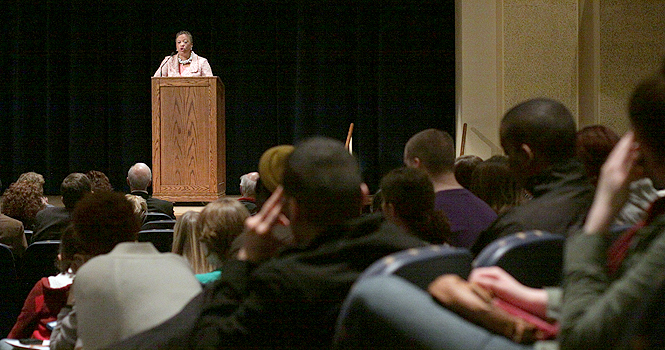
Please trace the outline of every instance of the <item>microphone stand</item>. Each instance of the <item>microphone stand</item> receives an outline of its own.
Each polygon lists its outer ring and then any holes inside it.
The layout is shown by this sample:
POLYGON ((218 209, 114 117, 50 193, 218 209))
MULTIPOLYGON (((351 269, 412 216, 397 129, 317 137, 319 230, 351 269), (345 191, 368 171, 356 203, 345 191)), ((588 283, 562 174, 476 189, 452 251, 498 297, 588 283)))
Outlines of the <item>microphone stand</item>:
POLYGON ((162 71, 162 67, 168 63, 170 59, 176 52, 174 50, 168 57, 168 59, 164 61, 165 62, 161 64, 158 70, 159 70, 160 74, 160 77, 164 76, 163 75, 162 71))

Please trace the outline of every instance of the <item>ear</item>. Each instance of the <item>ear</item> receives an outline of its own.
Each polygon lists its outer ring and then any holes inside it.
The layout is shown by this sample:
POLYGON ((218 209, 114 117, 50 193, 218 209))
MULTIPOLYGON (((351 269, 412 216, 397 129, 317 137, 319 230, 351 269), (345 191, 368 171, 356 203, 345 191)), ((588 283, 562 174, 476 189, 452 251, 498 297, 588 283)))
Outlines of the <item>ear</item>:
POLYGON ((371 203, 370 192, 368 187, 365 183, 361 183, 360 186, 361 191, 361 195, 362 205, 365 206, 370 205, 371 203))
POLYGON ((529 162, 533 162, 533 161, 535 157, 533 150, 531 149, 529 145, 525 144, 521 144, 520 148, 520 152, 523 153, 523 154, 525 158, 523 158, 529 162))
POLYGON ((412 158, 414 159, 405 159, 405 161, 404 162, 407 167, 414 168, 420 168, 422 163, 420 159, 417 157, 412 158))
POLYGON ((395 212, 395 208, 393 204, 394 203, 385 203, 385 202, 381 204, 383 214, 386 218, 390 220, 394 220, 396 217, 395 212))

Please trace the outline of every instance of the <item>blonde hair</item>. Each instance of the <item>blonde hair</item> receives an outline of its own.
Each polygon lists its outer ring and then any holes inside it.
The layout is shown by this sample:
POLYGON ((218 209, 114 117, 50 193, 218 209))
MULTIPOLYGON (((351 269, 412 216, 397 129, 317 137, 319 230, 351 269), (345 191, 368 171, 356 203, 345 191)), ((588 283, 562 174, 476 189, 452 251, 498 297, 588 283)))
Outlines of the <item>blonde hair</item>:
POLYGON ((197 274, 207 273, 213 271, 215 267, 207 261, 205 252, 199 240, 197 228, 197 223, 200 216, 199 212, 193 211, 187 211, 178 218, 174 227, 174 236, 172 248, 172 252, 183 256, 189 263, 194 273, 197 274))
POLYGON ((236 238, 243 232, 245 219, 251 215, 242 203, 234 199, 222 198, 205 206, 201 212, 197 226, 200 241, 206 244, 206 247, 210 253, 215 254, 220 260, 224 260, 230 257, 230 250, 232 242, 236 238))
POLYGON ((142 221, 144 217, 146 212, 148 211, 147 204, 146 200, 142 197, 137 195, 127 194, 125 194, 125 196, 130 203, 131 203, 133 207, 134 213, 139 219, 141 221, 142 221))

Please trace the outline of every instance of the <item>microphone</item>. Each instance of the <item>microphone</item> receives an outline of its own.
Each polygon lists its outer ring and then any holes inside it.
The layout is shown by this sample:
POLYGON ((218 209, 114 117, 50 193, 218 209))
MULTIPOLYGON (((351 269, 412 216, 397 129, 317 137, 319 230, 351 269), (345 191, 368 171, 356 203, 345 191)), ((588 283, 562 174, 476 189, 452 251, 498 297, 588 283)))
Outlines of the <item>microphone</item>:
POLYGON ((164 63, 162 63, 158 69, 160 73, 160 77, 164 76, 163 75, 162 71, 162 67, 167 64, 172 56, 176 54, 176 51, 172 51, 170 55, 169 55, 167 60, 164 61, 164 63))

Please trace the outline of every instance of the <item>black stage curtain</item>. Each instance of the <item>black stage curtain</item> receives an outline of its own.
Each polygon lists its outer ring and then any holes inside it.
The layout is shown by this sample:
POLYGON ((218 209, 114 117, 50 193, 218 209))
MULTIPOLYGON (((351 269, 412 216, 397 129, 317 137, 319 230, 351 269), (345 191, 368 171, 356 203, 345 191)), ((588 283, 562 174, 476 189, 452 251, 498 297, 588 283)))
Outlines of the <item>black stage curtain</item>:
POLYGON ((36 171, 45 175, 47 194, 58 194, 60 181, 71 171, 101 170, 107 174, 116 190, 126 190, 126 170, 135 162, 151 163, 151 123, 150 78, 163 58, 175 49, 174 34, 188 29, 194 36, 194 52, 209 59, 214 74, 220 76, 226 87, 227 163, 227 194, 238 194, 238 176, 256 169, 261 152, 274 145, 295 143, 314 134, 345 140, 350 122, 355 124, 353 149, 360 162, 365 179, 374 191, 382 174, 401 164, 403 145, 412 134, 429 127, 440 128, 454 134, 455 95, 454 90, 454 1, 273 1, 97 1, 61 0, 32 1, 14 0, 4 7, 6 18, 1 22, 4 46, 0 61, 0 73, 5 79, 0 97, 0 120, 2 124, 0 175, 4 188, 24 171, 36 171))

